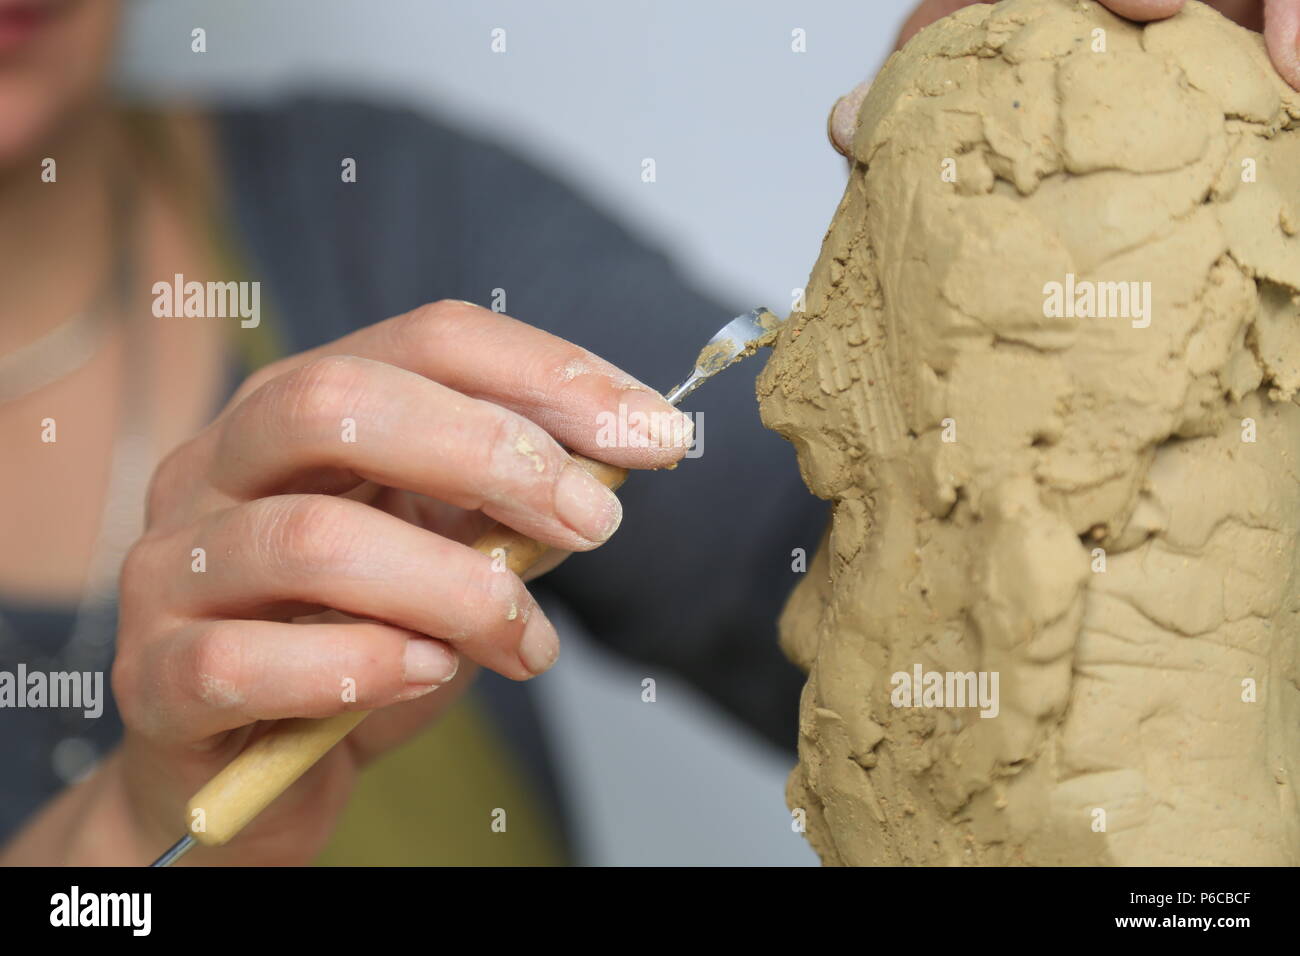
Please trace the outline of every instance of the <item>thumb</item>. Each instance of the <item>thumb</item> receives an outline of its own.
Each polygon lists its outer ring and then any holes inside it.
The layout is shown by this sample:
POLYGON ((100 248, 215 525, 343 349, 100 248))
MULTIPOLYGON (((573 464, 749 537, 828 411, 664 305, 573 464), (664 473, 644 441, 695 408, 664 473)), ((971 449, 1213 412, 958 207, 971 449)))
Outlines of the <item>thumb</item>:
POLYGON ((1266 0, 1264 37, 1271 59, 1281 75, 1294 88, 1300 91, 1300 0, 1266 0))
MULTIPOLYGON (((858 112, 872 82, 866 80, 836 102, 828 120, 828 135, 835 149, 845 155, 849 154, 856 125, 858 112)), ((992 0, 923 0, 901 26, 894 49, 900 48, 918 32, 925 27, 963 8, 979 2, 992 2, 992 0)))

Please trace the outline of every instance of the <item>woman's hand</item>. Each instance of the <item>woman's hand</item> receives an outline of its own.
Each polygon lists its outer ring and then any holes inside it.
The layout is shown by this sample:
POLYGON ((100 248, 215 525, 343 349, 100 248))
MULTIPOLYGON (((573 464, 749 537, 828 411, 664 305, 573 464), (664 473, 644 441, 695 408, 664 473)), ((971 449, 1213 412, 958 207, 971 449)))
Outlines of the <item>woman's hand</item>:
POLYGON ((191 795, 241 750, 264 721, 379 709, 225 848, 203 852, 207 862, 297 863, 310 861, 327 839, 361 764, 399 742, 444 710, 470 675, 461 658, 522 681, 549 669, 560 650, 555 630, 517 577, 468 545, 496 520, 564 552, 594 549, 616 530, 622 513, 615 495, 572 462, 562 446, 627 467, 663 467, 682 457, 682 447, 597 447, 597 422, 601 412, 679 416, 657 394, 580 348, 514 320, 466 303, 441 301, 265 368, 248 380, 213 424, 162 462, 150 487, 145 534, 130 552, 121 578, 121 612, 114 686, 127 731, 116 769, 142 844, 162 849, 184 832, 183 808, 191 795))
MULTIPOLYGON (((1208 4, 1236 22, 1253 30, 1262 30, 1271 59, 1284 79, 1300 91, 1300 0, 1207 0, 1208 4)), ((860 108, 870 86, 870 81, 865 81, 835 103, 829 123, 830 138, 837 150, 847 155, 850 150, 860 108)), ((904 23, 895 46, 899 48, 923 28, 962 8, 990 0, 923 0, 904 23)), ((1186 0, 1099 0, 1115 14, 1140 22, 1162 19, 1177 14, 1186 0)))

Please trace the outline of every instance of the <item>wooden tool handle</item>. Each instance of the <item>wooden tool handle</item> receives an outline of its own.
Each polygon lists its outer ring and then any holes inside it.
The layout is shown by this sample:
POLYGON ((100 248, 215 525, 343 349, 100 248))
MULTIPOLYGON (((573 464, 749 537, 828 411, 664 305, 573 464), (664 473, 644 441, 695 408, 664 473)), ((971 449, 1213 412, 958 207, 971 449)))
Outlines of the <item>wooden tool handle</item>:
MULTIPOLYGON (((197 843, 216 847, 225 844, 362 721, 370 711, 351 711, 322 719, 299 718, 280 720, 233 760, 192 797, 187 807, 189 832, 197 843)), ((473 545, 477 551, 503 560, 508 568, 520 576, 539 561, 549 547, 500 524, 487 532, 473 545)), ((627 470, 573 454, 572 459, 609 488, 617 489, 627 477, 627 470)))

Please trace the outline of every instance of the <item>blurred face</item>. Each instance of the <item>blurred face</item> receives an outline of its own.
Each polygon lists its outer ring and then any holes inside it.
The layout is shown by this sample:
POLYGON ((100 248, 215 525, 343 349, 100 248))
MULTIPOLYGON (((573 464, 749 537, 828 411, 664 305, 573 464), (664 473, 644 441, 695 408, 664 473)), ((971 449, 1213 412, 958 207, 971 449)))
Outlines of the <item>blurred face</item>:
POLYGON ((120 9, 120 0, 0 0, 0 168, 7 167, 39 151, 43 144, 76 119, 103 87, 120 9))

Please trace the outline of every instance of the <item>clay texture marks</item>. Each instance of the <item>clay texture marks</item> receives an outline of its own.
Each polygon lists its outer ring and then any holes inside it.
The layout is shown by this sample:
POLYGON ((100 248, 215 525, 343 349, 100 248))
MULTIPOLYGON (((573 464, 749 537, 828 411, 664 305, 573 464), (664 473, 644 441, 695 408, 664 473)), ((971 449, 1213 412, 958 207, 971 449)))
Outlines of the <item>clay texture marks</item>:
POLYGON ((1271 69, 1260 39, 1196 2, 1171 19, 1142 27, 1076 0, 1011 0, 968 8, 922 32, 887 64, 860 110, 850 180, 809 283, 806 310, 786 325, 758 386, 764 422, 793 441, 809 489, 836 503, 831 531, 781 619, 783 647, 809 674, 801 708, 800 763, 790 778, 789 803, 808 812, 809 838, 828 864, 1300 864, 1300 669, 1300 407, 1300 99, 1271 69), (995 715, 953 695, 953 675, 998 675, 995 715), (924 677, 912 698, 896 675, 924 677))

